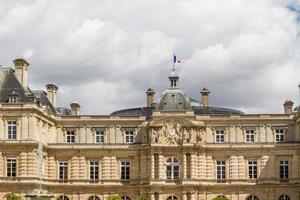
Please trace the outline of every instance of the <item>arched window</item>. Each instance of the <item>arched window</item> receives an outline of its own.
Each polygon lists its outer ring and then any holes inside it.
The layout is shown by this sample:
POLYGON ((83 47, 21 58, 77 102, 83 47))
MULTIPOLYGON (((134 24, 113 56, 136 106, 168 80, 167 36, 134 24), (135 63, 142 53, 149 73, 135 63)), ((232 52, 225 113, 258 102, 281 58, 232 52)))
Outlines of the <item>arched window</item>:
POLYGON ((281 195, 279 198, 279 200, 291 200, 289 196, 285 195, 281 195))
POLYGON ((250 196, 249 196, 245 199, 248 200, 259 200, 256 196, 252 195, 250 196))
POLYGON ((178 200, 178 198, 177 197, 172 195, 173 196, 170 196, 166 199, 169 200, 178 200))
POLYGON ((212 200, 228 200, 228 198, 222 195, 220 195, 216 197, 212 200))
POLYGON ((60 196, 56 199, 59 200, 69 200, 69 198, 67 196, 63 195, 60 196))
POLYGON ((154 198, 155 200, 159 200, 159 193, 155 192, 154 194, 154 198))
POLYGON ((172 157, 168 159, 166 163, 166 173, 167 179, 179 179, 179 162, 176 158, 172 157))
POLYGON ((130 197, 126 196, 122 196, 122 198, 121 196, 122 200, 131 200, 130 197))
POLYGON ((94 195, 92 196, 91 196, 87 199, 90 200, 100 200, 100 198, 98 196, 94 195))

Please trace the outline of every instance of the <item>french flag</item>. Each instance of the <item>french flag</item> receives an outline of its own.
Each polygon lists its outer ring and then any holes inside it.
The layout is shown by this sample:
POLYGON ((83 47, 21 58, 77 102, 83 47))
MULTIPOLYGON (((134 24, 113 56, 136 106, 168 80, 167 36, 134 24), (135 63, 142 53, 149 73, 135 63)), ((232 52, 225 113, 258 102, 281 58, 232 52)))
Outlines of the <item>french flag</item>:
POLYGON ((177 57, 174 53, 173 58, 173 64, 177 64, 176 63, 180 64, 181 62, 181 60, 177 59, 177 57))

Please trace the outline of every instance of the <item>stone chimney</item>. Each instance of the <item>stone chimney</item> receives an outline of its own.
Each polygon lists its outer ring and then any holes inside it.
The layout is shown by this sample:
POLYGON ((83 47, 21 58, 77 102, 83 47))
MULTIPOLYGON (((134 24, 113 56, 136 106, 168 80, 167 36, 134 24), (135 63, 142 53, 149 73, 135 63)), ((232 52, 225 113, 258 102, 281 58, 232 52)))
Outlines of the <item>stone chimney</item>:
POLYGON ((18 80, 23 87, 23 88, 27 88, 28 84, 28 68, 30 64, 24 59, 22 58, 18 58, 13 61, 14 62, 15 70, 15 75, 18 80))
POLYGON ((47 97, 50 102, 55 109, 57 106, 57 92, 58 88, 54 83, 50 83, 46 85, 47 91, 47 97))
POLYGON ((76 102, 74 102, 70 104, 71 111, 71 115, 80 115, 80 105, 76 102))
POLYGON ((209 95, 210 91, 208 89, 204 88, 203 88, 201 92, 200 92, 202 96, 201 101, 202 105, 205 107, 209 107, 209 95))
POLYGON ((294 103, 290 100, 286 100, 284 104, 283 103, 284 109, 284 114, 292 114, 293 110, 293 105, 294 103))
POLYGON ((152 104, 154 100, 154 96, 155 92, 153 89, 149 88, 146 92, 147 96, 147 107, 151 107, 152 104))

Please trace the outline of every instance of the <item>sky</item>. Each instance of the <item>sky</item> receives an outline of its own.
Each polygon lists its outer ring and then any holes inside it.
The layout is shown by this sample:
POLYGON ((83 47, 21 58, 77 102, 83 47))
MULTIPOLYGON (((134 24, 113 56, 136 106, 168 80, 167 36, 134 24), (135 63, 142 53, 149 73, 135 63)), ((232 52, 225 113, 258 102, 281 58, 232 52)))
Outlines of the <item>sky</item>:
POLYGON ((58 86, 58 105, 67 107, 74 101, 81 104, 81 114, 109 114, 115 110, 146 105, 146 90, 151 87, 156 91, 155 100, 169 86, 168 76, 172 67, 172 57, 174 53, 183 62, 175 66, 180 78, 179 87, 194 99, 201 100, 200 90, 205 87, 211 90, 209 105, 238 109, 246 113, 283 113, 283 102, 288 99, 299 105, 300 61, 300 0, 162 0, 158 1, 148 0, 84 0, 0 0, 0 66, 13 67, 13 59, 20 57, 26 58, 30 64, 29 73, 29 87, 33 90, 45 89, 46 84, 52 82, 58 86))

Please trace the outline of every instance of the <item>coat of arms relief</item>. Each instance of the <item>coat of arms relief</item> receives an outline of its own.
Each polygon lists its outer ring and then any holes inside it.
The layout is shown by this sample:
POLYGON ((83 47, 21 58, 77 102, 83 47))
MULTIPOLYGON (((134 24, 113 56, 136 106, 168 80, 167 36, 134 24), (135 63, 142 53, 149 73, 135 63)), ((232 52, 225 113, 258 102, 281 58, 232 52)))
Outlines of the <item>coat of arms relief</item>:
POLYGON ((166 121, 159 127, 155 127, 151 128, 151 143, 162 144, 176 144, 178 145, 186 143, 197 144, 202 142, 203 129, 202 129, 198 127, 187 127, 182 124, 182 123, 174 121, 166 121))

